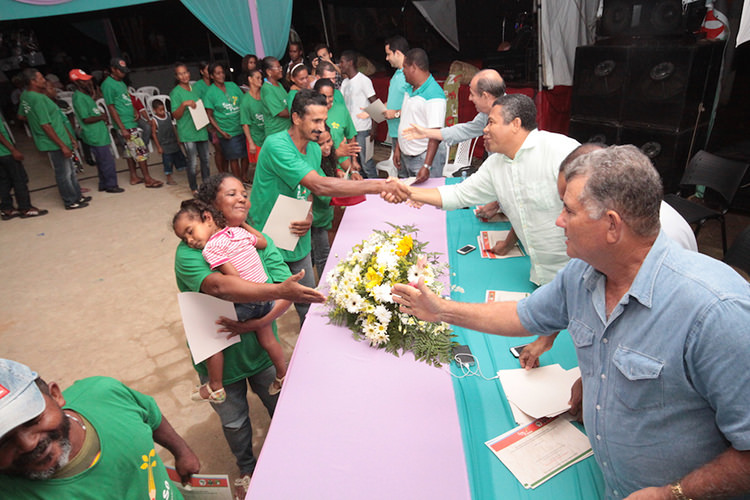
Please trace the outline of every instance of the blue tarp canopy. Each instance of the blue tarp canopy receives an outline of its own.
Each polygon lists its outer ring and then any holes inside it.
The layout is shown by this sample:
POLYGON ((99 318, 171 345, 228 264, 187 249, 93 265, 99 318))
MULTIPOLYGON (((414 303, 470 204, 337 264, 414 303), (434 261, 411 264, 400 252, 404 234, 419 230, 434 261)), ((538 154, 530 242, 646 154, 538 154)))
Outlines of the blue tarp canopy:
MULTIPOLYGON (((200 0, 181 0, 184 6, 192 13, 210 30, 233 50, 241 55, 253 53, 261 57, 271 55, 281 59, 286 48, 292 13, 292 0, 200 0)), ((16 20, 63 15, 124 7, 161 0, 0 0, 0 21, 16 20)))

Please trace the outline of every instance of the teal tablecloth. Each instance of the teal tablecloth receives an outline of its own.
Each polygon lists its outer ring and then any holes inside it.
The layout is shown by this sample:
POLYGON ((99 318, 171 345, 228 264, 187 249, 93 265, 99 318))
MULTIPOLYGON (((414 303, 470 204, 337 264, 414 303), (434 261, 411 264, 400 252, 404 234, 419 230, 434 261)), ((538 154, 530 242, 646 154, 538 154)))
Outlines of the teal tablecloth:
MULTIPOLYGON (((533 490, 526 490, 484 443, 516 426, 499 380, 487 381, 479 377, 454 378, 454 387, 461 426, 472 498, 476 500, 499 499, 590 499, 603 497, 604 481, 596 461, 591 457, 564 471, 533 490)), ((484 302, 486 289, 531 292, 536 286, 528 280, 530 266, 528 257, 492 260, 482 259, 478 249, 464 256, 457 253, 456 249, 468 244, 476 245, 479 231, 510 229, 509 223, 482 223, 474 215, 472 210, 464 209, 447 212, 447 232, 451 279, 451 283, 464 289, 464 293, 452 292, 452 299, 465 302, 484 302)), ((508 338, 480 333, 456 327, 459 342, 468 345, 478 361, 480 368, 486 377, 493 377, 499 369, 520 368, 519 362, 508 352, 511 346, 527 343, 537 337, 508 338)), ((540 364, 547 365, 558 363, 567 370, 578 365, 573 343, 566 331, 558 336, 553 348, 541 357, 540 364)), ((452 364, 452 373, 460 373, 452 364)))

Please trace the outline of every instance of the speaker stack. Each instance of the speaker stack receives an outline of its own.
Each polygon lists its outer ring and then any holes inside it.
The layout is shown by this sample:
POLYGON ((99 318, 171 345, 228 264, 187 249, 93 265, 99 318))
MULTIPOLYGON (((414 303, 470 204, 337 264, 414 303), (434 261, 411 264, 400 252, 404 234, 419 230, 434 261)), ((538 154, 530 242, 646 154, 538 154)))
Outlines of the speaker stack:
POLYGON ((610 0, 605 2, 600 32, 612 37, 595 45, 578 47, 576 53, 571 109, 570 135, 581 142, 601 142, 605 144, 634 144, 650 157, 663 179, 665 192, 676 192, 686 163, 695 152, 703 147, 719 78, 724 42, 697 42, 691 37, 684 37, 686 23, 681 0, 610 0))

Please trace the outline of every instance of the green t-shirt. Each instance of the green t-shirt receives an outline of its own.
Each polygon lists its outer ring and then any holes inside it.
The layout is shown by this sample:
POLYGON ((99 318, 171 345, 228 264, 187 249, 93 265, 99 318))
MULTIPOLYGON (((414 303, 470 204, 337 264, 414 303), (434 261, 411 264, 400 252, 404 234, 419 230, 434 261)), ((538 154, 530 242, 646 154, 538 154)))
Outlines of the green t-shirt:
MULTIPOLYGON (((345 105, 339 104, 334 100, 332 107, 328 111, 328 116, 326 122, 330 129, 333 142, 333 149, 338 148, 344 140, 350 139, 356 136, 357 132, 349 112, 345 105)), ((338 158, 340 164, 348 158, 347 157, 338 158)))
POLYGON ((241 124, 249 126, 251 136, 257 147, 261 147, 265 139, 265 127, 262 102, 254 98, 250 93, 245 93, 240 102, 240 117, 241 124))
POLYGON ((285 89, 280 84, 275 86, 265 81, 261 88, 261 100, 263 104, 263 112, 265 123, 265 129, 266 137, 278 132, 287 130, 292 123, 288 117, 279 117, 278 114, 285 109, 287 109, 288 103, 288 95, 285 89))
MULTIPOLYGON (((0 116, 0 134, 2 134, 9 143, 14 144, 10 137, 7 131, 6 124, 1 114, 0 116)), ((9 156, 12 154, 11 151, 0 142, 0 157, 9 156)))
MULTIPOLYGON (((101 88, 103 96, 107 105, 114 105, 115 108, 124 127, 130 129, 137 127, 137 123, 135 117, 135 111, 126 84, 122 81, 116 80, 110 76, 105 79, 101 84, 101 88)), ((117 125, 115 122, 113 125, 117 125)))
POLYGON ((90 377, 78 381, 63 392, 66 403, 64 408, 74 410, 82 415, 91 423, 99 438, 101 449, 101 456, 94 466, 72 477, 35 480, 18 477, 0 476, 4 498, 29 499, 95 499, 110 497, 127 500, 140 500, 149 498, 150 488, 155 487, 155 499, 183 499, 180 492, 168 477, 164 464, 155 450, 153 432, 162 424, 162 414, 153 398, 129 388, 117 380, 107 377, 90 377))
MULTIPOLYGON (((252 224, 257 229, 263 228, 279 195, 283 195, 298 199, 307 199, 310 191, 299 183, 305 175, 314 170, 321 176, 326 176, 320 168, 321 154, 319 145, 313 141, 307 144, 306 154, 299 153, 287 131, 267 136, 259 157, 250 198, 251 204, 252 224)), ((309 230, 298 242, 293 251, 279 249, 286 262, 298 261, 311 252, 309 230)))
POLYGON ((49 97, 38 92, 26 90, 20 95, 19 111, 19 115, 26 116, 28 120, 29 127, 35 144, 38 149, 43 152, 60 150, 57 144, 53 142, 42 128, 43 124, 50 124, 54 131, 66 146, 73 147, 64 121, 68 121, 59 108, 49 97))
POLYGON ((221 90, 215 85, 211 85, 206 92, 204 96, 204 104, 207 109, 213 110, 214 118, 220 129, 233 137, 242 134, 240 122, 240 100, 243 94, 240 88, 232 82, 226 81, 225 86, 226 92, 221 90))
POLYGON ((77 90, 73 95, 72 99, 74 111, 81 129, 82 140, 87 144, 93 146, 105 146, 111 143, 108 128, 105 121, 99 121, 89 124, 84 123, 84 119, 103 115, 102 111, 93 99, 89 95, 77 90))
POLYGON ((330 205, 331 197, 320 197, 313 195, 313 220, 312 227, 329 229, 332 227, 332 223, 334 216, 334 207, 330 205))
MULTIPOLYGON (((177 120, 177 133, 180 142, 200 142, 208 140, 208 134, 207 127, 197 130, 190 112, 190 108, 186 106, 181 118, 177 120)), ((184 102, 190 100, 197 102, 201 98, 196 90, 196 86, 193 86, 190 91, 185 89, 178 84, 169 94, 171 102, 171 109, 176 110, 184 102)))
POLYGON ((287 108, 291 118, 291 111, 292 105, 294 98, 299 91, 295 89, 288 91, 287 100, 287 108))
MULTIPOLYGON (((267 353, 259 344, 256 335, 240 335, 240 342, 232 345, 223 351, 224 357, 224 367, 223 384, 227 385, 256 374, 272 365, 267 353)), ((175 262, 175 272, 178 289, 182 292, 200 292, 201 285, 204 279, 213 272, 203 257, 201 250, 191 248, 181 241, 176 249, 175 262)), ((270 282, 281 282, 287 279, 291 274, 280 253, 270 238, 266 236, 269 245, 264 249, 257 249, 265 270, 270 282)), ((200 374, 207 375, 205 363, 200 363, 194 367, 200 374)), ((273 327, 276 333, 276 327, 274 322, 273 327)))
POLYGON ((201 78, 194 83, 192 87, 194 93, 198 94, 198 97, 202 99, 205 95, 206 92, 210 85, 208 84, 201 78))
POLYGON ((337 104, 343 105, 345 108, 346 106, 345 98, 339 89, 334 89, 334 103, 337 104))

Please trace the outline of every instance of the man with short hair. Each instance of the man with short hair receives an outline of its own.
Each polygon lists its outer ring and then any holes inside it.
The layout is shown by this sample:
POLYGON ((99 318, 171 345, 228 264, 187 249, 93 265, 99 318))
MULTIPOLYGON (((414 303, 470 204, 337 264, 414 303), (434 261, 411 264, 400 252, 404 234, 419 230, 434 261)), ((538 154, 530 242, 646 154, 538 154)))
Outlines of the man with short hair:
POLYGON ((374 139, 375 133, 375 125, 372 119, 365 114, 366 118, 362 118, 363 110, 377 99, 371 80, 357 69, 357 53, 348 49, 342 53, 339 65, 345 78, 341 86, 341 91, 345 99, 347 108, 357 131, 357 142, 360 148, 359 157, 359 163, 366 177, 373 179, 378 177, 374 162, 371 157, 368 161, 367 156, 372 156, 372 152, 367 149, 375 146, 368 139, 374 139))
POLYGON ((492 69, 486 69, 478 72, 470 81, 469 100, 473 102, 477 110, 477 114, 472 121, 438 129, 432 129, 423 127, 417 124, 411 124, 411 127, 404 130, 404 136, 408 139, 420 139, 424 138, 441 140, 448 146, 456 144, 482 135, 484 128, 487 124, 489 113, 496 99, 504 95, 506 87, 504 81, 498 72, 492 69))
MULTIPOLYGON (((582 377, 582 410, 587 433, 605 480, 607 498, 654 498, 665 499, 746 497, 750 491, 750 381, 743 360, 750 358, 750 284, 728 266, 707 256, 681 248, 660 231, 659 209, 662 198, 661 179, 647 157, 634 146, 615 146, 580 157, 565 169, 566 188, 558 224, 565 232, 570 263, 549 283, 519 302, 472 304, 441 300, 420 282, 416 288, 397 284, 392 292, 402 311, 428 321, 443 321, 473 330, 513 337, 547 333, 567 328, 573 337, 582 377)), ((579 393, 572 402, 575 407, 581 402, 579 393)))
POLYGON ((388 134, 391 139, 391 144, 395 147, 398 137, 398 133, 402 106, 405 94, 409 88, 403 73, 403 66, 405 55, 409 50, 409 46, 408 42, 404 37, 397 35, 386 40, 385 47, 386 60, 395 70, 389 84, 388 95, 385 114, 387 120, 388 130, 388 134))
POLYGON ((557 195, 557 181, 559 166, 565 157, 580 144, 576 141, 563 135, 538 130, 536 123, 536 107, 530 98, 521 94, 509 94, 497 99, 489 114, 488 123, 484 131, 485 147, 492 153, 477 172, 462 183, 431 188, 411 188, 411 199, 419 203, 426 203, 448 210, 497 201, 513 226, 506 239, 492 250, 503 256, 520 240, 531 261, 530 280, 538 285, 550 282, 567 261, 563 231, 554 224, 562 205, 557 195))
POLYGON ((18 113, 20 119, 27 119, 35 145, 40 151, 47 152, 54 169, 55 177, 60 195, 67 210, 79 209, 87 206, 92 197, 83 197, 72 160, 73 152, 77 145, 74 136, 66 125, 68 121, 59 108, 46 94, 47 83, 44 77, 37 69, 27 68, 21 72, 26 89, 21 95, 18 113))
POLYGON ((64 391, 54 382, 47 383, 25 365, 8 359, 0 359, 0 480, 4 498, 42 499, 59 498, 73 499, 109 497, 135 500, 144 498, 181 499, 182 495, 168 477, 166 469, 155 449, 155 443, 162 445, 175 456, 175 467, 183 482, 187 482, 191 475, 200 472, 199 459, 161 413, 154 399, 138 392, 109 377, 91 377, 80 380, 64 391))
POLYGON ((130 184, 134 185, 144 182, 147 188, 159 188, 163 186, 163 182, 157 180, 150 176, 147 163, 148 153, 142 134, 137 122, 139 116, 134 107, 127 86, 123 80, 130 70, 123 58, 115 57, 110 62, 110 75, 101 83, 101 90, 112 120, 117 128, 124 143, 124 153, 130 173, 130 184), (142 179, 137 175, 136 162, 143 175, 142 179))
MULTIPOLYGON (((321 153, 317 140, 324 129, 327 116, 327 98, 313 90, 305 89, 297 93, 292 104, 292 126, 285 132, 267 137, 259 157, 251 194, 252 220, 247 221, 260 231, 264 226, 279 195, 300 199, 310 199, 311 194, 318 197, 349 196, 368 194, 380 194, 395 202, 404 201, 408 195, 408 188, 394 179, 380 180, 350 181, 333 177, 326 177, 320 167, 321 153)), ((293 250, 280 250, 292 273, 296 274, 304 268, 305 275, 299 284, 315 287, 310 254, 310 229, 312 222, 312 210, 304 221, 292 221, 289 230, 300 238, 293 250)), ((310 305, 296 302, 295 306, 302 323, 310 305)))
POLYGON ((286 70, 284 74, 287 81, 291 81, 291 71, 296 65, 301 64, 305 62, 304 56, 304 52, 301 41, 291 41, 288 46, 288 51, 289 61, 287 64, 286 70))
POLYGON ((114 157, 110 148, 111 141, 109 129, 107 125, 107 116, 99 107, 93 99, 94 89, 91 75, 80 69, 74 69, 69 72, 69 80, 75 84, 77 89, 74 93, 72 98, 73 108, 81 129, 82 141, 87 144, 93 153, 97 166, 99 182, 99 191, 104 191, 108 193, 120 193, 125 190, 119 187, 114 157))
MULTIPOLYGON (((326 123, 329 127, 339 164, 343 163, 350 158, 356 162, 356 156, 359 151, 359 147, 356 141, 356 129, 349 113, 345 105, 335 101, 335 84, 330 80, 326 78, 321 78, 315 83, 314 90, 325 96, 328 109, 328 113, 326 123)), ((357 164, 354 170, 358 171, 360 167, 357 164)))
POLYGON ((429 69, 429 60, 425 51, 419 47, 408 51, 404 57, 403 70, 406 81, 411 87, 405 94, 401 107, 401 119, 398 131, 398 140, 395 146, 393 157, 394 165, 406 176, 416 176, 415 185, 425 181, 430 177, 440 177, 445 163, 446 147, 438 140, 430 139, 406 140, 403 133, 408 124, 417 124, 427 128, 442 128, 445 122, 446 100, 443 90, 431 75, 429 69))

